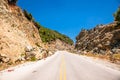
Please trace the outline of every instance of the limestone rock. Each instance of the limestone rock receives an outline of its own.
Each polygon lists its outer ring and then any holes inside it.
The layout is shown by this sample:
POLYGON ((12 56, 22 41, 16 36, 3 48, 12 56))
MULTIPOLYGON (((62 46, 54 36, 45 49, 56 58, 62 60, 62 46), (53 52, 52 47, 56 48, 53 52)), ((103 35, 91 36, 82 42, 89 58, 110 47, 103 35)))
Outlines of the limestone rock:
POLYGON ((107 25, 104 25, 98 26, 92 29, 88 30, 82 30, 77 37, 76 40, 75 48, 79 51, 79 50, 84 51, 93 51, 94 53, 98 53, 105 54, 107 50, 108 51, 115 53, 120 53, 119 48, 120 50, 120 25, 116 25, 118 24, 115 22, 112 23, 107 25))
POLYGON ((1 54, 0 60, 1 62, 5 62, 7 63, 10 59, 13 63, 17 60, 24 60, 23 58, 25 57, 19 57, 22 55, 20 54, 26 53, 27 55, 27 56, 32 55, 31 50, 32 52, 33 47, 39 47, 36 44, 36 43, 40 45, 41 46, 43 46, 41 39, 39 35, 38 29, 34 26, 34 24, 25 17, 22 10, 17 6, 15 5, 12 6, 8 4, 8 0, 0 0, 0 56, 1 54), (25 52, 30 52, 28 53, 25 52))

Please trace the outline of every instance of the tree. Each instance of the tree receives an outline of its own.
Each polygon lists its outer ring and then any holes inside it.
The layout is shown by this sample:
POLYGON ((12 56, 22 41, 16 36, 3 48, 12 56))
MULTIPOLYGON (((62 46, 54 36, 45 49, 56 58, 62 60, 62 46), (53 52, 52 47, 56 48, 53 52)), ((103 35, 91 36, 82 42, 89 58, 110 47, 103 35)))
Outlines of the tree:
POLYGON ((115 22, 116 21, 120 21, 120 6, 117 11, 113 14, 115 22))
POLYGON ((16 5, 16 4, 18 0, 8 0, 8 3, 12 5, 16 5))

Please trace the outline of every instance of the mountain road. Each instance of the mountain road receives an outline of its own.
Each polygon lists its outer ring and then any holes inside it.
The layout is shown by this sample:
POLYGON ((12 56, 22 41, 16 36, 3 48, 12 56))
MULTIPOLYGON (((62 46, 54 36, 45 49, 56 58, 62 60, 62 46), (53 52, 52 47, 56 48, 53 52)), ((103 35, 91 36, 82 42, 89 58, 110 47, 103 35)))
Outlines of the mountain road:
POLYGON ((94 60, 91 60, 84 57, 80 55, 73 54, 65 51, 57 51, 55 54, 45 59, 39 61, 33 62, 24 63, 24 64, 1 71, 0 72, 0 80, 120 80, 120 71, 118 70, 113 69, 105 66, 105 65, 94 62, 94 60))

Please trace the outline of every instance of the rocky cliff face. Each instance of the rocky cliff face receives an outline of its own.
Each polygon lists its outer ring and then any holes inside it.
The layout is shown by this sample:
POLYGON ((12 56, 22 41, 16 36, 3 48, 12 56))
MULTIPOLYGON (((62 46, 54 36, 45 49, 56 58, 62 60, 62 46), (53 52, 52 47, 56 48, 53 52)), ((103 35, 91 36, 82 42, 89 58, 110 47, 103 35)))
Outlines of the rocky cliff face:
MULTIPOLYGON (((16 64, 27 61, 33 61, 41 59, 53 54, 55 50, 71 50, 72 43, 73 43, 71 39, 70 39, 66 36, 52 30, 45 28, 42 29, 41 25, 34 21, 28 19, 31 19, 32 15, 29 15, 27 12, 25 16, 25 14, 19 7, 14 4, 14 2, 10 3, 11 0, 0 0, 0 70, 10 66, 14 64, 16 64), (44 43, 44 41, 48 41, 50 43, 44 43), (27 14, 27 18, 26 16, 27 14), (42 38, 41 36, 42 34, 42 38)), ((16 0, 12 0, 14 1, 16 1, 16 0)))
POLYGON ((120 53, 120 24, 117 22, 112 23, 107 25, 102 25, 98 26, 93 29, 89 30, 82 30, 78 36, 76 38, 77 42, 76 40, 76 43, 75 47, 77 50, 90 52, 95 53, 105 54, 109 52, 110 54, 113 53, 120 53))
POLYGON ((71 44, 71 45, 64 42, 58 39, 54 41, 53 41, 48 44, 46 44, 46 48, 50 51, 52 52, 55 51, 60 50, 64 50, 72 52, 74 48, 74 45, 71 44))
POLYGON ((20 8, 14 5, 10 5, 8 4, 8 0, 0 0, 0 63, 15 63, 17 61, 23 59, 21 60, 28 59, 28 55, 29 57, 31 56, 33 57, 34 56, 38 58, 40 58, 40 52, 43 46, 41 39, 39 35, 38 29, 35 27, 33 23, 28 20, 27 20, 22 11, 20 8))

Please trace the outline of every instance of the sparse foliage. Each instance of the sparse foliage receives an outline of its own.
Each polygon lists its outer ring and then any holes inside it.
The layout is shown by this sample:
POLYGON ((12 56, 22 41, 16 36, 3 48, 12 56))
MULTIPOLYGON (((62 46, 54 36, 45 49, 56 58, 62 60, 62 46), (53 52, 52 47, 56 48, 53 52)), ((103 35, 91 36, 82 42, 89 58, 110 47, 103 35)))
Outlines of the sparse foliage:
MULTIPOLYGON (((33 23, 39 31, 40 36, 43 42, 50 43, 48 42, 54 41, 58 39, 68 44, 72 45, 73 43, 73 41, 68 37, 67 36, 60 33, 56 31, 52 30, 49 29, 41 26, 40 23, 36 22, 33 18, 32 15, 25 10, 23 10, 23 12, 25 16, 28 20, 33 22, 33 23)), ((33 34, 33 36, 34 36, 34 35, 33 34)))
POLYGON ((41 26, 40 23, 39 23, 35 21, 33 21, 34 24, 38 30, 39 30, 41 26))
POLYGON ((31 61, 36 61, 37 59, 34 55, 32 58, 31 56, 31 61))
POLYGON ((44 27, 41 27, 39 30, 40 35, 43 42, 48 42, 48 43, 52 41, 56 41, 54 40, 58 39, 68 44, 72 45, 73 43, 73 42, 70 38, 65 35, 59 33, 59 32, 52 30, 49 29, 44 27))
POLYGON ((120 21, 120 6, 117 11, 113 14, 115 22, 116 21, 120 21))
POLYGON ((32 14, 27 12, 26 10, 23 10, 23 12, 26 18, 30 21, 34 20, 33 19, 32 14))
POLYGON ((16 5, 16 4, 18 0, 8 0, 8 3, 11 5, 16 5))

